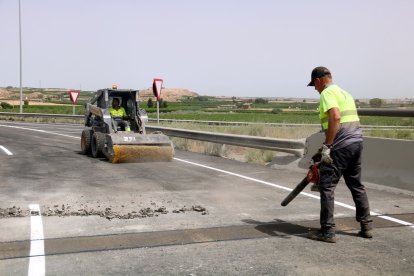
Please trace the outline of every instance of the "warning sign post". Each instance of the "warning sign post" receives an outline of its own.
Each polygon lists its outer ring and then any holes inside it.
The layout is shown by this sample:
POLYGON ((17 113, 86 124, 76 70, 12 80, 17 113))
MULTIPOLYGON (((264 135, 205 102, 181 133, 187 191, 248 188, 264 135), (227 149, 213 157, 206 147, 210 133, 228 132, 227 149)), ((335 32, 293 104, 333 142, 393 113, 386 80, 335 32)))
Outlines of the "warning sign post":
POLYGON ((80 92, 79 90, 71 90, 69 91, 71 102, 72 100, 73 106, 73 115, 75 115, 75 108, 76 102, 79 96, 80 92))
POLYGON ((154 78, 153 83, 153 93, 157 100, 157 124, 159 124, 159 102, 161 98, 161 91, 163 83, 163 80, 158 78, 154 78))

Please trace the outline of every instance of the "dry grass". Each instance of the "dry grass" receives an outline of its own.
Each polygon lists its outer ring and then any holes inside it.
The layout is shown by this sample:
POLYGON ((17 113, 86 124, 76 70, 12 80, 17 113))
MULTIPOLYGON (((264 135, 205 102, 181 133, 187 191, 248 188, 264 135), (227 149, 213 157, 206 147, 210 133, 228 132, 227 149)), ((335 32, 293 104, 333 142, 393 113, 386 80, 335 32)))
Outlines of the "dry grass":
POLYGON ((172 140, 176 149, 184 150, 192 152, 200 153, 208 155, 217 156, 233 160, 258 164, 264 165, 272 161, 273 158, 277 152, 264 150, 247 148, 243 147, 213 143, 187 139, 182 138, 172 137, 172 140))
POLYGON ((365 130, 364 133, 365 136, 377 137, 381 137, 393 139, 397 139, 414 140, 414 129, 399 129, 395 130, 365 130))
POLYGON ((195 130, 223 133, 242 135, 256 136, 265 137, 285 139, 300 139, 308 137, 312 134, 319 131, 321 127, 309 126, 287 127, 271 126, 263 124, 259 124, 242 126, 225 126, 189 123, 176 123, 160 122, 160 126, 195 130))

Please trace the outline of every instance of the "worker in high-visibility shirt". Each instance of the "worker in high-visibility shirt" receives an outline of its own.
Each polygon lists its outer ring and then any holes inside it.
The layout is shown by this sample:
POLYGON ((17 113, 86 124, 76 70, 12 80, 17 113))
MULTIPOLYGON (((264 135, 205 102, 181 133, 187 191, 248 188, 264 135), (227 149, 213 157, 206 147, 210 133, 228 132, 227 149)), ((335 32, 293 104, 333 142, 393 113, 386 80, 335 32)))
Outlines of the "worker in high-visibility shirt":
POLYGON ((110 107, 109 111, 113 119, 114 125, 116 131, 119 125, 122 128, 126 131, 130 131, 130 126, 128 121, 123 120, 127 115, 126 111, 125 110, 121 105, 120 107, 120 102, 118 98, 113 98, 112 103, 112 107, 110 107))
POLYGON ((361 157, 363 146, 362 130, 360 127, 357 111, 353 97, 348 93, 332 82, 332 76, 330 71, 325 67, 316 67, 311 74, 311 81, 307 86, 314 86, 320 95, 319 115, 325 136, 325 141, 319 151, 321 155, 321 162, 319 168, 320 176, 318 186, 320 194, 320 201, 321 205, 320 220, 321 230, 310 232, 308 238, 326 242, 336 242, 334 216, 334 191, 339 180, 343 175, 346 185, 350 189, 356 208, 356 220, 360 223, 361 229, 359 235, 364 238, 372 238, 372 222, 367 194, 364 186, 361 182, 361 157))

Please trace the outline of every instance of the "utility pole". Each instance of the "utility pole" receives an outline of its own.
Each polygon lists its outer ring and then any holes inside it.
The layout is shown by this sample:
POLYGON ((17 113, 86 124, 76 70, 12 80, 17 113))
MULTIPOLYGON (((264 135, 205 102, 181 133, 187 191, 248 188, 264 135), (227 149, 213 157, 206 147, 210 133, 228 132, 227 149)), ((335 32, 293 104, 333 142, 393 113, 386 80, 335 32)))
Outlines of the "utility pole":
POLYGON ((23 98, 22 85, 22 48, 21 25, 21 9, 20 0, 19 1, 19 36, 20 54, 20 113, 23 113, 22 96, 23 98))

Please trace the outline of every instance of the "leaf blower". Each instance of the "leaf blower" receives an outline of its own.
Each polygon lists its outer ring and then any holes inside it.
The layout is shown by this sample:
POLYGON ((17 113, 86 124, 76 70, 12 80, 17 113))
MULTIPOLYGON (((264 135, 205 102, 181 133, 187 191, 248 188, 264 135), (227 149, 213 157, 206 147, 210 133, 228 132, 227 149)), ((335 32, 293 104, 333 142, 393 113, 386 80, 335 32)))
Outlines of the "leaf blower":
POLYGON ((319 179, 319 167, 321 159, 321 155, 319 151, 318 153, 313 156, 311 160, 311 164, 308 171, 306 176, 291 192, 281 203, 282 206, 287 206, 299 193, 303 191, 306 186, 310 183, 314 183, 311 187, 312 192, 313 191, 319 191, 318 187, 319 179))

